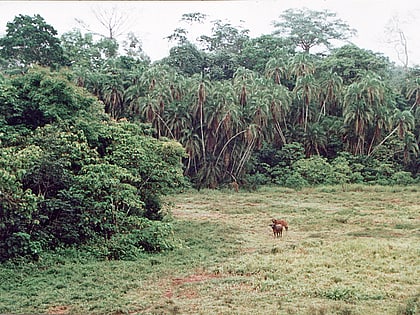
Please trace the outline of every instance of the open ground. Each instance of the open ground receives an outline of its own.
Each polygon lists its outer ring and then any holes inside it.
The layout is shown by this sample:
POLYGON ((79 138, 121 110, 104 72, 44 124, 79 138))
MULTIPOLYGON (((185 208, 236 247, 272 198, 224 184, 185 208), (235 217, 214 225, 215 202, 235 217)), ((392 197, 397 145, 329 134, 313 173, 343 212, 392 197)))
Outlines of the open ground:
POLYGON ((95 314, 358 314, 419 314, 420 308, 420 186, 404 187, 350 186, 344 191, 338 186, 306 189, 299 191, 281 188, 263 187, 254 192, 219 190, 190 191, 167 198, 169 212, 168 219, 174 226, 174 238, 179 247, 173 251, 141 257, 134 261, 96 261, 70 250, 52 255, 47 261, 34 264, 6 265, 0 267, 0 313, 95 314), (289 223, 289 232, 282 238, 274 238, 269 224, 272 218, 286 219, 289 223))

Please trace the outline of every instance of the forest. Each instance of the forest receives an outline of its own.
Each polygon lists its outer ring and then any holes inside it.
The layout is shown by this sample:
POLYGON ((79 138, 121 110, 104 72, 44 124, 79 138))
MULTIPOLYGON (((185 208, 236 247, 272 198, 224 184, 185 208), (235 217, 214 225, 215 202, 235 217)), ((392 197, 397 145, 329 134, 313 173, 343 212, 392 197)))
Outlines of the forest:
POLYGON ((296 189, 320 185, 340 185, 344 191, 349 184, 380 185, 402 185, 419 184, 420 100, 420 67, 395 64, 382 54, 361 48, 345 41, 356 31, 330 11, 286 10, 275 24, 275 32, 251 38, 248 30, 220 20, 212 21, 212 31, 193 40, 189 39, 189 31, 207 17, 199 13, 184 14, 179 27, 168 38, 174 45, 166 58, 153 62, 142 50, 140 40, 130 33, 124 42, 117 41, 112 31, 102 37, 77 28, 61 35, 39 15, 18 15, 6 25, 6 33, 0 40, 0 261, 18 257, 37 260, 44 251, 76 244, 109 259, 120 259, 127 251, 157 252, 175 247, 168 237, 173 231, 165 219, 162 196, 187 189, 222 189, 236 183, 240 189, 252 191, 265 184, 296 189), (344 45, 332 45, 340 40, 344 45))

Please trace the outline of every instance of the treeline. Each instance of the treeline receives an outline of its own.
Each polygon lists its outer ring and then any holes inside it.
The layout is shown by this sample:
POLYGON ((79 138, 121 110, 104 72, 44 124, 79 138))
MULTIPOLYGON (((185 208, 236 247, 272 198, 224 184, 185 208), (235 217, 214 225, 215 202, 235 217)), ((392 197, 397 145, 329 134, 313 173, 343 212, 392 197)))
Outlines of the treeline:
MULTIPOLYGON (((96 39, 92 34, 74 30, 58 38, 56 30, 39 16, 18 16, 7 24, 6 35, 0 39, 0 218, 0 260, 18 256, 36 257, 44 250, 72 244, 95 244, 95 250, 101 257, 116 258, 132 257, 143 251, 157 251, 173 247, 170 225, 164 223, 160 196, 190 184, 197 188, 217 188, 234 182, 251 189, 262 184, 274 184, 297 188, 309 185, 358 183, 397 184, 418 183, 419 160, 420 68, 398 68, 382 55, 349 44, 331 50, 326 54, 312 54, 309 49, 320 44, 328 46, 331 39, 343 39, 350 29, 346 24, 332 23, 327 27, 341 26, 333 32, 317 30, 316 18, 329 19, 322 12, 290 11, 284 14, 275 34, 251 38, 246 30, 215 20, 211 35, 202 35, 196 43, 188 39, 186 29, 178 28, 169 39, 178 41, 167 57, 152 64, 142 51, 138 40, 133 36, 122 54, 117 40, 108 38, 96 39), (304 34, 286 33, 292 26, 285 21, 297 14, 301 16, 311 31, 312 43, 304 34)), ((197 21, 205 17, 198 14, 183 15, 183 21, 197 21)))

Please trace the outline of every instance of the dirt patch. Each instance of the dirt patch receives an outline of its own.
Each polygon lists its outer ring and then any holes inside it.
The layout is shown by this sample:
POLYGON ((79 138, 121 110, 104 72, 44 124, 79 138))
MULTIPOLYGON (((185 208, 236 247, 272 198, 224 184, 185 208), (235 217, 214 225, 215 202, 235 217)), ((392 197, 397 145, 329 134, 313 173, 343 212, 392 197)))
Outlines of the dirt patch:
POLYGON ((177 285, 181 285, 187 283, 201 282, 206 281, 212 279, 219 278, 222 276, 218 274, 208 274, 204 273, 202 274, 194 274, 187 277, 181 278, 176 278, 172 279, 172 283, 174 286, 177 285))
POLYGON ((59 315, 68 314, 70 313, 70 306, 60 305, 62 306, 54 306, 49 308, 47 312, 47 314, 55 315, 59 315))
POLYGON ((186 277, 178 278, 173 278, 169 280, 171 284, 169 288, 164 292, 164 297, 170 299, 174 297, 179 298, 194 299, 199 297, 199 293, 192 288, 187 288, 182 286, 185 284, 198 283, 207 281, 213 279, 221 278, 223 276, 219 274, 205 273, 196 273, 198 274, 193 274, 186 277))

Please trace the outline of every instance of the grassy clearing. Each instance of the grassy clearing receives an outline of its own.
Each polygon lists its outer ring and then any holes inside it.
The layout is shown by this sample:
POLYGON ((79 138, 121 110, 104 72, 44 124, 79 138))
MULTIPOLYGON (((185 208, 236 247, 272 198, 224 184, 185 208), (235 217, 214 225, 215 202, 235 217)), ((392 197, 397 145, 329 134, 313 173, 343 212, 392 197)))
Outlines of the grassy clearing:
POLYGON ((55 255, 36 265, 4 266, 0 267, 0 313, 99 314, 343 314, 420 314, 420 188, 349 186, 344 193, 340 187, 322 187, 299 191, 277 188, 265 187, 255 192, 210 191, 190 192, 168 198, 173 205, 171 212, 176 235, 181 248, 168 253, 142 257, 135 261, 113 261, 95 262, 72 251, 55 255), (273 239, 269 225, 272 217, 288 219, 290 226, 288 234, 282 239, 273 239))

